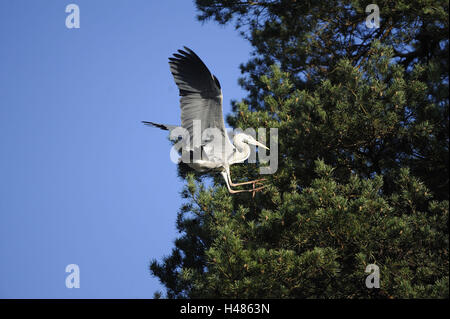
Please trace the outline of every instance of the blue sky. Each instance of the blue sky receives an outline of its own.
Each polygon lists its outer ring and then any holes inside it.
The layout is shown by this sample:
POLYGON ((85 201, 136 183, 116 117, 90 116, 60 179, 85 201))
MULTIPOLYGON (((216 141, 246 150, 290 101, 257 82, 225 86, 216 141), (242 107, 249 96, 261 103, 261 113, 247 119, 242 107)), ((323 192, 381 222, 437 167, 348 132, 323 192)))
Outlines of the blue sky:
POLYGON ((211 22, 203 25, 195 19, 196 12, 193 2, 185 0, 169 1, 131 0, 74 0, 65 2, 60 0, 1 0, 0 5, 0 147, 0 298, 151 298, 156 290, 163 289, 157 279, 149 275, 149 260, 169 254, 176 236, 175 218, 182 201, 179 194, 184 183, 176 176, 176 166, 169 159, 170 144, 164 132, 141 125, 141 120, 178 124, 180 115, 177 90, 167 64, 169 56, 184 45, 194 49, 220 81, 224 94, 224 113, 230 112, 230 99, 241 99, 246 93, 236 84, 240 73, 238 66, 249 59, 250 45, 231 27, 223 27, 211 22), (65 6, 72 2, 80 7, 81 29, 67 29, 65 6), (67 264, 77 264, 80 268, 80 289, 68 289, 65 285, 67 264))

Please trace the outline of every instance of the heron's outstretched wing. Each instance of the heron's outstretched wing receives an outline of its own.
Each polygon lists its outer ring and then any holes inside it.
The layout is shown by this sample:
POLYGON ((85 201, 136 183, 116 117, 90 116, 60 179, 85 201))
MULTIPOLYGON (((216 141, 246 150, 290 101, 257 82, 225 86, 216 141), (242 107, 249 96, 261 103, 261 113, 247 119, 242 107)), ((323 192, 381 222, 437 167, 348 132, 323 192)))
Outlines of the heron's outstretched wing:
MULTIPOLYGON (((222 94, 220 84, 217 78, 211 74, 207 67, 202 61, 191 49, 184 47, 184 50, 179 50, 169 60, 170 70, 179 89, 181 108, 181 115, 182 127, 188 130, 190 136, 192 145, 193 131, 193 120, 200 120, 201 130, 200 135, 206 128, 218 128, 222 133, 222 137, 225 141, 225 149, 232 148, 232 144, 228 138, 225 127, 222 106, 222 94)), ((201 142, 202 145, 206 144, 208 140, 201 142)))

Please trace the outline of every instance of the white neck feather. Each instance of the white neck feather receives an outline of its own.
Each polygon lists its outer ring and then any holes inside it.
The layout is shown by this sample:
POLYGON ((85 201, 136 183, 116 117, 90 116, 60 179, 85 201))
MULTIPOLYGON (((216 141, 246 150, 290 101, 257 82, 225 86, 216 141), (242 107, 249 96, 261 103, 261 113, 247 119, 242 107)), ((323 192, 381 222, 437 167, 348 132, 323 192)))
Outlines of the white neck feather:
POLYGON ((251 151, 250 147, 244 140, 246 139, 246 135, 242 133, 238 133, 240 134, 236 134, 233 138, 233 142, 235 149, 230 164, 235 163, 240 163, 245 161, 250 155, 250 151, 251 151))

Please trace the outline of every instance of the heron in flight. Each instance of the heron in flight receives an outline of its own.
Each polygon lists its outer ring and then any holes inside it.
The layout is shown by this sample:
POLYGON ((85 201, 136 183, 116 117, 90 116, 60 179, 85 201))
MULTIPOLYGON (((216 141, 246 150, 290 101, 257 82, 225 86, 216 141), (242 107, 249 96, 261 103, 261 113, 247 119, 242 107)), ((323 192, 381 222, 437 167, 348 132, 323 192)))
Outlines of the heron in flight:
MULTIPOLYGON (((229 137, 225 126, 222 108, 223 97, 219 81, 208 69, 202 61, 191 49, 184 46, 184 50, 180 50, 169 58, 170 69, 179 90, 181 113, 181 127, 187 131, 190 137, 194 136, 195 122, 199 123, 202 133, 208 129, 212 129, 220 135, 214 138, 220 141, 221 147, 212 147, 209 139, 201 139, 200 144, 195 146, 191 143, 185 146, 191 155, 194 151, 200 151, 201 159, 195 159, 186 165, 199 172, 215 171, 220 172, 230 193, 252 192, 254 197, 255 192, 262 190, 264 186, 255 187, 261 184, 266 179, 260 179, 239 183, 234 183, 231 178, 230 165, 243 162, 249 158, 251 151, 249 144, 267 149, 267 147, 248 134, 242 133, 235 134, 232 143, 229 137), (253 184, 252 189, 232 189, 238 186, 253 184)), ((142 122, 147 125, 170 131, 175 130, 177 126, 144 121, 142 122)))

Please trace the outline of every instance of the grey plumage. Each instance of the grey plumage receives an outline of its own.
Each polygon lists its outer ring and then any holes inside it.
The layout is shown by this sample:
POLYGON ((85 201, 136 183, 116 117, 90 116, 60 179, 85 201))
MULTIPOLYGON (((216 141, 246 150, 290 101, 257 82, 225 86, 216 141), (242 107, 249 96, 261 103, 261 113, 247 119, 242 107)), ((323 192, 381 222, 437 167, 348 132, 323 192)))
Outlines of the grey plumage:
MULTIPOLYGON (((217 128, 225 133, 224 138, 227 137, 222 109, 222 93, 219 81, 214 75, 212 75, 206 66, 202 61, 191 49, 184 47, 185 50, 178 50, 179 53, 175 53, 173 57, 169 58, 170 70, 179 89, 181 113, 181 124, 183 128, 187 129, 191 137, 193 136, 193 120, 201 120, 201 132, 208 128, 217 128)), ((201 144, 206 144, 209 140, 204 140, 201 144)))

